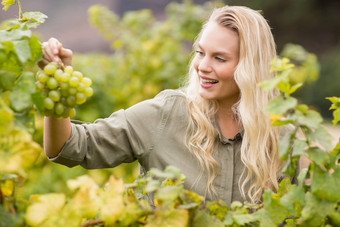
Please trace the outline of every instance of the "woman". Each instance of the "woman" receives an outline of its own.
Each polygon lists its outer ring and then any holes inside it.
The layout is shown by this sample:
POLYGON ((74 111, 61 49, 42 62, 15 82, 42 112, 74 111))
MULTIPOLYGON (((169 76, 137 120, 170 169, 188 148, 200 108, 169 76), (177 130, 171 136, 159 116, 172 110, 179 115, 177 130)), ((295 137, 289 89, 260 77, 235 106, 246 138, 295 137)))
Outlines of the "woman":
MULTIPOLYGON (((57 119, 52 116, 45 117, 44 140, 46 154, 52 161, 69 166, 81 165, 86 168, 106 168, 113 167, 125 162, 139 161, 143 173, 153 167, 163 169, 168 165, 173 165, 179 168, 186 177, 185 187, 204 196, 209 200, 222 199, 228 204, 236 200, 257 203, 261 201, 261 196, 264 189, 278 189, 278 178, 282 164, 278 157, 278 144, 279 130, 271 125, 263 110, 268 101, 275 96, 274 92, 265 92, 257 86, 259 82, 273 77, 275 73, 270 73, 270 62, 276 55, 275 44, 269 27, 265 19, 257 12, 246 7, 234 6, 226 6, 215 10, 204 25, 194 45, 196 53, 190 65, 187 86, 180 90, 165 90, 153 99, 144 101, 126 110, 119 110, 106 119, 99 119, 92 124, 74 124, 68 119, 57 119)), ((41 66, 53 61, 67 65, 71 64, 72 52, 64 48, 58 40, 52 38, 42 45, 44 56, 41 66)))

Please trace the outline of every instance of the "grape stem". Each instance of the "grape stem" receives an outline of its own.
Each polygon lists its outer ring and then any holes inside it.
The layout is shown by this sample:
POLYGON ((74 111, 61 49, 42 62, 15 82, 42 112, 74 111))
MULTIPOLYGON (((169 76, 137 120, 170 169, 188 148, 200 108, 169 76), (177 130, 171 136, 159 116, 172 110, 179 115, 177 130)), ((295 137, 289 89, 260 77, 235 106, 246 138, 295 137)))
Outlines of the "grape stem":
POLYGON ((17 2, 19 10, 19 19, 21 20, 22 19, 23 11, 23 10, 20 0, 17 0, 17 2))
POLYGON ((87 222, 80 226, 83 227, 89 227, 89 226, 103 223, 103 220, 99 219, 98 220, 94 220, 90 221, 87 222))

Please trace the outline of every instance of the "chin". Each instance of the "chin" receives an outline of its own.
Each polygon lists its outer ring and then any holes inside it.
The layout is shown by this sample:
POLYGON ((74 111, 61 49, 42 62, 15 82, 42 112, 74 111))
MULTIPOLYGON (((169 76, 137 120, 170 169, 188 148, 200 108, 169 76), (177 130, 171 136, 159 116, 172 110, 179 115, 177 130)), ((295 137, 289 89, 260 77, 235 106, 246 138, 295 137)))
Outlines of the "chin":
POLYGON ((207 100, 216 100, 216 97, 215 96, 211 94, 207 94, 206 92, 199 92, 200 97, 207 100))

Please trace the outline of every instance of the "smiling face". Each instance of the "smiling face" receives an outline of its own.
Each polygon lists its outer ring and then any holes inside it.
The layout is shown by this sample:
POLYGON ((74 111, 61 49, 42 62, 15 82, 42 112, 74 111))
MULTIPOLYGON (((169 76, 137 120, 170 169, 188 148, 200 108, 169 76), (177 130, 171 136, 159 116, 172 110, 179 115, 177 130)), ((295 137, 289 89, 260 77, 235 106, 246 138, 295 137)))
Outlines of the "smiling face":
POLYGON ((222 26, 214 22, 209 22, 206 27, 205 27, 197 44, 196 50, 196 54, 193 60, 193 64, 198 76, 199 76, 200 88, 199 93, 201 97, 210 100, 216 100, 220 103, 226 103, 233 104, 237 102, 239 98, 239 89, 234 79, 234 72, 239 60, 239 36, 234 30, 222 26))

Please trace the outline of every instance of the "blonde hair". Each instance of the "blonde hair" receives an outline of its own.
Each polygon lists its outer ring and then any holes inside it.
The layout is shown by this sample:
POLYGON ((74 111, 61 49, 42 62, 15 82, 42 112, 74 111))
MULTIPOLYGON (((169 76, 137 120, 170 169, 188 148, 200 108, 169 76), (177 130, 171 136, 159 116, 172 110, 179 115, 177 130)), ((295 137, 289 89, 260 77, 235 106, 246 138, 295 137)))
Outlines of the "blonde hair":
MULTIPOLYGON (((277 174, 282 167, 282 163, 278 157, 278 142, 279 130, 271 126, 270 120, 263 111, 268 101, 277 95, 277 91, 269 92, 264 92, 258 85, 259 82, 273 77, 275 73, 270 73, 270 62, 276 55, 275 43, 269 26, 263 16, 258 12, 246 7, 238 6, 226 6, 214 10, 209 19, 203 27, 201 32, 198 36, 194 45, 197 45, 203 31, 209 23, 214 22, 222 26, 236 31, 239 37, 240 44, 239 57, 239 62, 234 73, 234 78, 240 90, 240 98, 233 108, 235 115, 244 131, 242 139, 241 152, 241 159, 245 166, 245 169, 239 181, 239 187, 244 198, 248 196, 253 203, 257 203, 261 201, 261 197, 264 189, 269 189, 276 190, 278 187, 277 174)), ((216 147, 216 138, 218 134, 215 121, 216 114, 218 110, 218 105, 216 101, 203 99, 198 93, 199 87, 199 80, 192 61, 190 65, 186 90, 190 115, 191 116, 187 134, 187 144, 189 149, 198 160, 202 168, 208 172, 208 182, 207 189, 209 193, 215 194, 213 183, 216 177, 218 169, 217 161, 213 158, 213 154, 216 147)))

